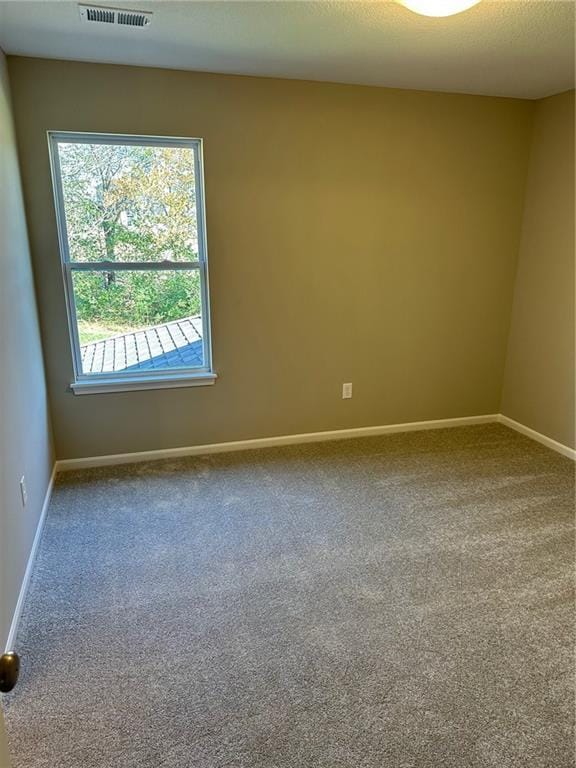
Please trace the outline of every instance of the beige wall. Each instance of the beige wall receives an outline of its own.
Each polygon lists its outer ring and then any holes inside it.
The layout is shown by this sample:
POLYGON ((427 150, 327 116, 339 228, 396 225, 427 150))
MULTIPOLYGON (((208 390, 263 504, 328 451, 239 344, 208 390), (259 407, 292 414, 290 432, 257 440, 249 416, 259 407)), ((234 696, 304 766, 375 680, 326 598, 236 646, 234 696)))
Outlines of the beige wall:
POLYGON ((574 181, 574 95, 574 91, 542 100, 537 106, 532 145, 512 320, 502 402, 502 413, 568 446, 575 447, 575 347, 574 320, 575 265, 574 216, 575 204, 574 181))
POLYGON ((4 55, 0 52, 0 653, 4 648, 48 484, 53 462, 42 356, 26 227, 10 105, 10 96, 4 55), (19 481, 24 474, 27 483, 28 501, 26 508, 22 508, 19 481))
POLYGON ((189 445, 282 434, 491 413, 499 409, 534 103, 515 100, 17 58, 9 59, 12 79, 58 457, 65 458, 189 445), (204 137, 214 357, 219 379, 216 386, 76 397, 67 390, 72 372, 50 180, 46 136, 47 129, 197 136, 204 137), (341 383, 353 381, 354 399, 341 400, 341 383))
POLYGON ((10 768, 11 763, 10 758, 8 751, 8 747, 4 723, 3 714, 2 708, 0 706, 0 766, 3 768, 10 768))

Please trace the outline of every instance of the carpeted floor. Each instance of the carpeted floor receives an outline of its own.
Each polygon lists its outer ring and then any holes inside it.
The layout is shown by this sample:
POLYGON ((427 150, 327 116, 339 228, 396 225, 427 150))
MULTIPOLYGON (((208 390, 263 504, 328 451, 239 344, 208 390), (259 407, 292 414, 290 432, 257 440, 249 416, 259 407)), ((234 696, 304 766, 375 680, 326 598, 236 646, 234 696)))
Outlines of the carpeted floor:
POLYGON ((60 475, 51 505, 17 644, 24 661, 21 683, 5 701, 8 730, 17 768, 566 768, 574 765, 574 711, 573 660, 574 470, 572 462, 501 426, 489 425, 90 470, 60 475))

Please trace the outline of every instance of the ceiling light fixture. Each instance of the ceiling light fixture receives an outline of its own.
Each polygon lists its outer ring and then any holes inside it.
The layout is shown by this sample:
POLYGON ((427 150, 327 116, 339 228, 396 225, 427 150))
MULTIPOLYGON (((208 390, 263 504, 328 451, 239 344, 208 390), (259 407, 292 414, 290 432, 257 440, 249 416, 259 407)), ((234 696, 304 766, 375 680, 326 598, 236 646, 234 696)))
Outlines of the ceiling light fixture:
POLYGON ((398 0, 401 4, 410 10, 416 13, 432 17, 444 17, 460 13, 478 4, 481 0, 398 0))

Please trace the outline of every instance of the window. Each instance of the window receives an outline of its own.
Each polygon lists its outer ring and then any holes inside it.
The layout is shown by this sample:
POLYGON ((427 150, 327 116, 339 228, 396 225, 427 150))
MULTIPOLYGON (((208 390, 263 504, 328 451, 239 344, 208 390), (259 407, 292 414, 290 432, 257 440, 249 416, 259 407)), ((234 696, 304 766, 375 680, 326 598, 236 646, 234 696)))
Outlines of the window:
POLYGON ((72 388, 78 393, 212 383, 208 283, 203 195, 202 140, 79 133, 49 132, 53 183, 75 376, 72 388))

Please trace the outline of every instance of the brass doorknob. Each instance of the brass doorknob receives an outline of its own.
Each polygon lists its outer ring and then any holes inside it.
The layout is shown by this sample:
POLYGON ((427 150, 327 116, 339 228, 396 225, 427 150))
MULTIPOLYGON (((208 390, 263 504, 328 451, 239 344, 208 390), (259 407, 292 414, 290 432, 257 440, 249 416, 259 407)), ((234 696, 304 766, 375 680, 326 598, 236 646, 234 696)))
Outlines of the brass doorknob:
POLYGON ((10 652, 3 654, 0 658, 0 693, 9 693, 15 686, 19 677, 20 665, 19 655, 14 652, 10 652))

